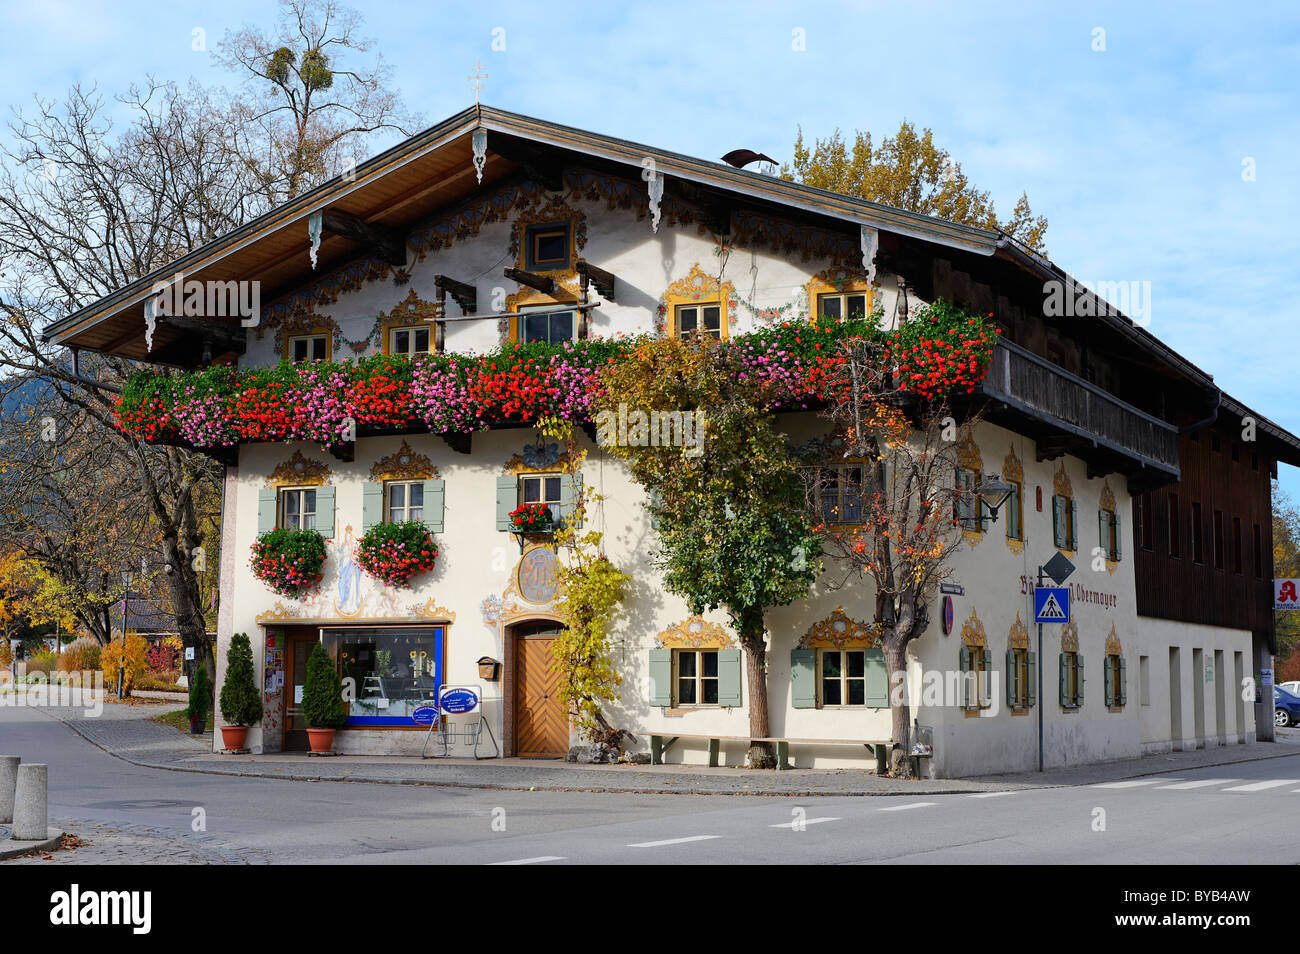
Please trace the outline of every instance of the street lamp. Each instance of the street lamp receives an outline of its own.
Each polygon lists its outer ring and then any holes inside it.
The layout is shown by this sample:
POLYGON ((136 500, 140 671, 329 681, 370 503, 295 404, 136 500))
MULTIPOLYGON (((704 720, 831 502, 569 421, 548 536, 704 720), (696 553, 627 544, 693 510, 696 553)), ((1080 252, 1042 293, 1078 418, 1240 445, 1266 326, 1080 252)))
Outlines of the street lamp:
POLYGON ((974 489, 974 496, 980 500, 988 510, 988 514, 975 514, 966 518, 966 522, 977 522, 979 530, 983 530, 985 521, 996 522, 1000 508, 1004 506, 1016 489, 1014 485, 1005 483, 998 474, 989 474, 984 476, 974 489))

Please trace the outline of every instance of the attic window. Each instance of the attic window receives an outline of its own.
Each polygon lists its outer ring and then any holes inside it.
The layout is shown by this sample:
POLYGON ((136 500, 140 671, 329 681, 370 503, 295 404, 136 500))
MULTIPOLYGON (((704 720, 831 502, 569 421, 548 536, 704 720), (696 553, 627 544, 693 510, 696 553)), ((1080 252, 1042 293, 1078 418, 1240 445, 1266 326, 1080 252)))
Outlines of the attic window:
POLYGON ((570 268, 570 223, 530 225, 526 230, 526 266, 527 270, 545 271, 566 270, 570 268))

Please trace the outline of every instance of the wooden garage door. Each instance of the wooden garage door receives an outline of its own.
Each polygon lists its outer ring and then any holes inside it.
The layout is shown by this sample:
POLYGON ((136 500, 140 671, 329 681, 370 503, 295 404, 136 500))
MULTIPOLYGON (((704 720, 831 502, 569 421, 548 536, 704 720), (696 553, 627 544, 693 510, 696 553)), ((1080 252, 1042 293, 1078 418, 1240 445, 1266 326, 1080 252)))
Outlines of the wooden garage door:
POLYGON ((560 676, 551 669, 553 636, 532 636, 518 639, 516 644, 515 701, 515 752, 520 757, 562 757, 567 753, 569 734, 564 707, 559 697, 560 676))

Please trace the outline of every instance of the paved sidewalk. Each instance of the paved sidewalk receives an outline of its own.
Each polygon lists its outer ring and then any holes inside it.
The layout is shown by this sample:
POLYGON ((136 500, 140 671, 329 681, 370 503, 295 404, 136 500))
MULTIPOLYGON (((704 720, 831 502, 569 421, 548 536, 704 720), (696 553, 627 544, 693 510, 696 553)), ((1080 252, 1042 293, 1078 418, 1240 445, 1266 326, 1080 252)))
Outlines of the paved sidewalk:
POLYGON ((352 781, 491 789, 645 793, 790 795, 902 795, 968 793, 1087 784, 1123 778, 1300 754, 1300 740, 1290 734, 1280 743, 1254 743, 1048 771, 996 775, 970 779, 902 780, 879 777, 864 770, 795 770, 779 772, 697 766, 587 765, 519 759, 428 759, 370 756, 309 757, 291 753, 238 756, 216 755, 202 742, 152 720, 151 716, 183 707, 173 705, 131 706, 108 704, 99 719, 82 718, 80 710, 41 709, 110 754, 139 765, 163 769, 225 775, 319 781, 352 781))
POLYGON ((56 863, 78 865, 131 864, 268 864, 270 860, 265 854, 254 850, 227 845, 208 835, 191 833, 182 838, 167 830, 136 825, 99 823, 68 819, 53 819, 52 826, 74 832, 80 844, 55 851, 43 851, 4 860, 1 865, 38 864, 56 863))

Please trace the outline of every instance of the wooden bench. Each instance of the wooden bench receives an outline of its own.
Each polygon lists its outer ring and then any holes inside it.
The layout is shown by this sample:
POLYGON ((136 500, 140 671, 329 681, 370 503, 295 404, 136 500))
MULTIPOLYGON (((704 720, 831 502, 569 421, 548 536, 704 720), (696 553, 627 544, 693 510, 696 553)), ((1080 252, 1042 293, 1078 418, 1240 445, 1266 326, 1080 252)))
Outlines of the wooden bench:
POLYGON ((774 743, 776 747, 777 770, 787 770, 791 768, 788 758, 790 744, 812 745, 863 746, 875 756, 877 774, 884 775, 888 770, 888 752, 892 744, 890 740, 874 741, 834 739, 755 738, 730 736, 677 734, 670 737, 662 734, 650 734, 651 764, 663 764, 663 757, 677 741, 684 739, 709 741, 709 767, 718 767, 721 741, 752 743, 774 743))

